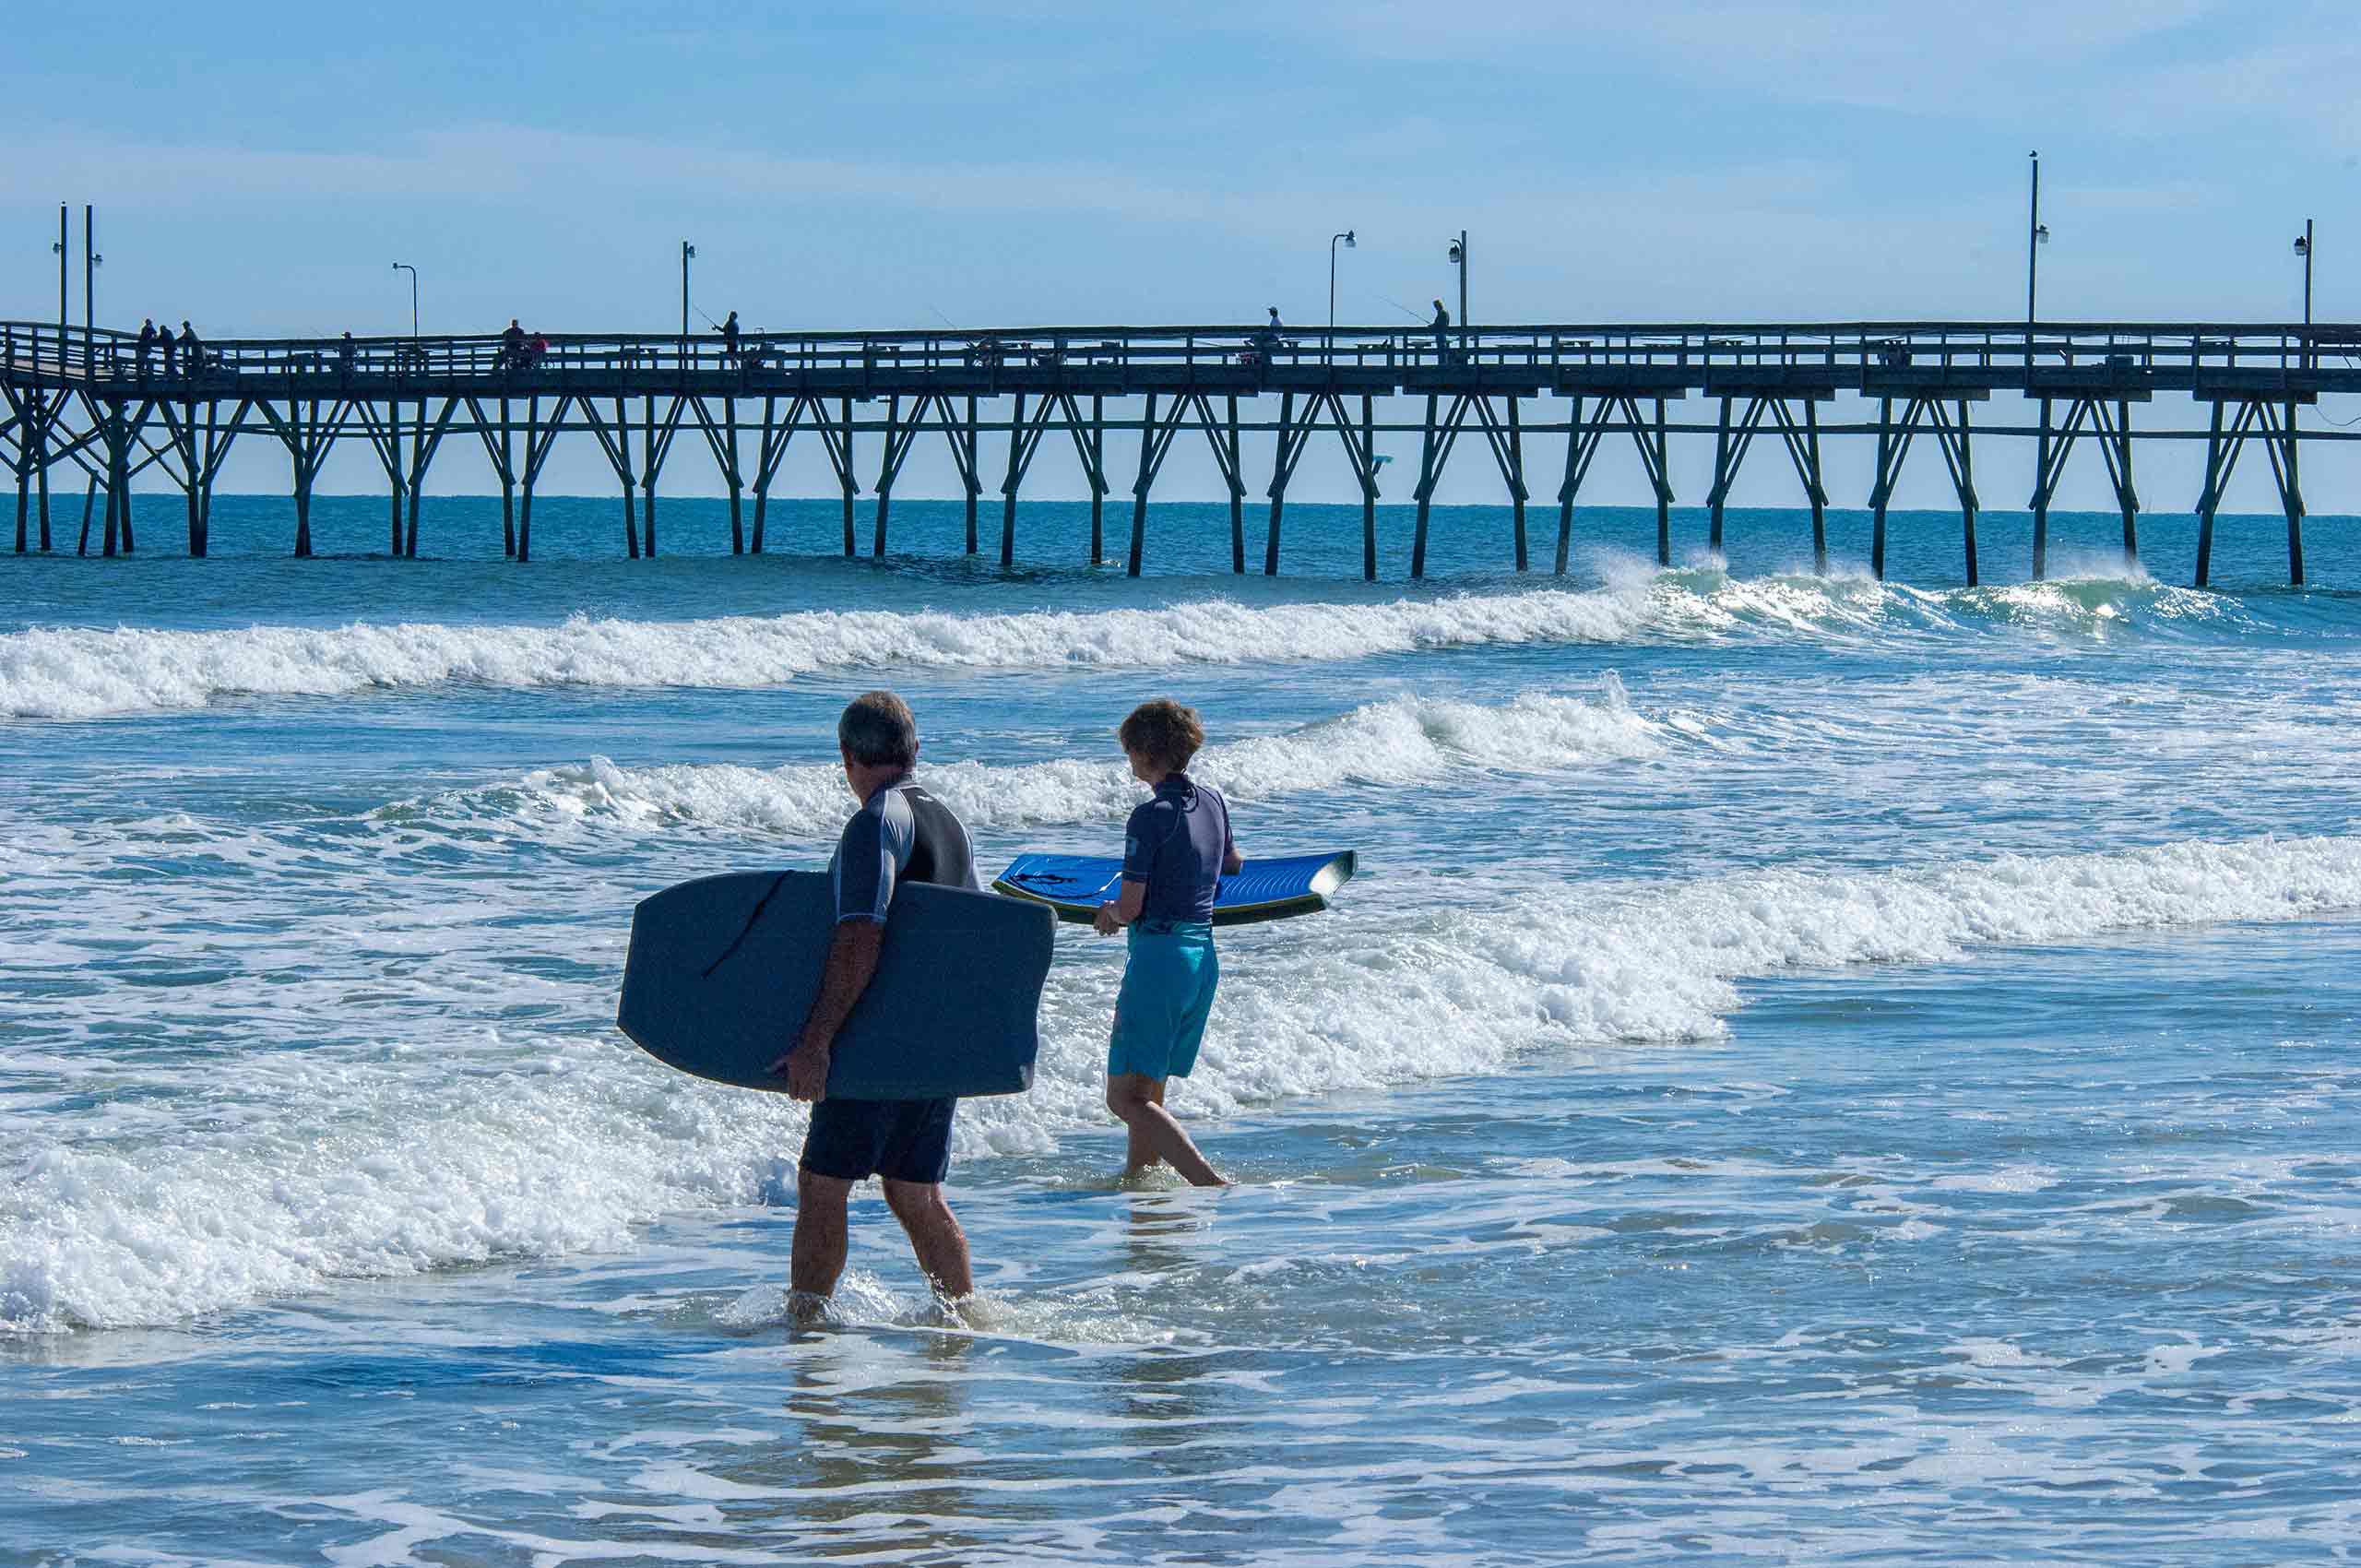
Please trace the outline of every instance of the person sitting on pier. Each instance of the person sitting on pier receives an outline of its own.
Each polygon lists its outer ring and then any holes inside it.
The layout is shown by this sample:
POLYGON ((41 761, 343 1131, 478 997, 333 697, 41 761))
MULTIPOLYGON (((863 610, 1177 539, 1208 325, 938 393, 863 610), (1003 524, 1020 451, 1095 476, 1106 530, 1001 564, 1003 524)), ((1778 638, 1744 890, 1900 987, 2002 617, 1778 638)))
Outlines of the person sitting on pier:
POLYGON ((138 377, 144 381, 148 376, 148 363, 151 352, 158 339, 158 331, 151 318, 145 318, 137 338, 136 364, 138 377))
POLYGON ((733 308, 716 330, 722 340, 725 362, 734 362, 739 359, 740 333, 738 314, 733 308))
POLYGON ((527 350, 526 366, 529 369, 538 367, 549 352, 551 345, 546 334, 537 331, 533 336, 527 350))
POLYGON ((526 367, 527 336, 517 318, 513 318, 501 336, 502 350, 501 357, 503 367, 508 369, 520 369, 526 367))

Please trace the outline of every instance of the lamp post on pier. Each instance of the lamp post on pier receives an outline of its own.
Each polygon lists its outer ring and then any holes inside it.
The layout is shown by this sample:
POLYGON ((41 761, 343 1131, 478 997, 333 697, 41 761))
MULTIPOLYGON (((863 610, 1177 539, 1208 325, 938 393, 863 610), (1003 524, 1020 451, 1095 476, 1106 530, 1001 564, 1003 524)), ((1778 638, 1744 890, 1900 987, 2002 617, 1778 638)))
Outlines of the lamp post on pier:
POLYGON ((680 339, 680 363, 684 374, 689 365, 690 318, 690 265, 696 253, 694 244, 683 240, 681 246, 682 285, 681 333, 680 339))
POLYGON ((1459 323, 1462 357, 1465 358, 1469 341, 1467 262, 1468 236, 1464 229, 1448 246, 1448 258, 1458 273, 1460 313, 1459 323))
POLYGON ((95 249, 94 228, 94 206, 86 203, 85 213, 85 329, 87 352, 94 335, 95 269, 103 263, 103 257, 95 249))
POLYGON ((65 204, 61 204, 59 219, 59 237, 52 245, 53 252, 58 256, 59 304, 59 367, 62 374, 65 359, 66 339, 70 322, 68 295, 69 210, 65 204))
POLYGON ((2314 255, 2313 220, 2308 218, 2304 233, 2296 239, 2293 246, 2295 254, 2303 260, 2303 322, 2306 331, 2303 363, 2308 370, 2312 366, 2312 350, 2309 333, 2313 319, 2313 268, 2314 255))
POLYGON ((412 336, 414 342, 420 335, 419 314, 419 277, 417 268, 412 265, 397 263, 392 264, 394 270, 409 272, 410 278, 410 291, 412 295, 413 315, 412 336))
POLYGON ((1331 237, 1328 303, 1328 337, 1323 350, 1323 362, 1333 362, 1333 338, 1335 323, 1336 253, 1339 243, 1346 248, 1357 248, 1356 232, 1348 230, 1331 237))
POLYGON ((2294 240, 2294 252, 2303 262, 2303 322, 2308 328, 2313 321, 2313 291, 2314 225, 2312 220, 2308 218, 2304 233, 2294 240))
POLYGON ((2029 152, 2031 173, 2028 224, 2027 280, 2025 320, 2025 360, 2027 374, 2032 371, 2035 350, 2035 326, 2037 310, 2037 267, 2039 248, 2050 240, 2049 231, 2040 220, 2040 173, 2038 150, 2029 152))

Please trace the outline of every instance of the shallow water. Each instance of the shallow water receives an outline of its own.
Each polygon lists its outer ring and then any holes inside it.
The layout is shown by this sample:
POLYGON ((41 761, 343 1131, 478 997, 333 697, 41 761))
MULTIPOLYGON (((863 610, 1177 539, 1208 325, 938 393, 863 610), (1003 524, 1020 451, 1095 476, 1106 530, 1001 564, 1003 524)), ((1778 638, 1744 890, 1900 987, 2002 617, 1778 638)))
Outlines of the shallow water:
MULTIPOLYGON (((2361 848, 2350 780, 2361 754, 2361 552, 2341 519, 2313 519, 2308 588, 2275 586, 2280 524, 2225 518, 2219 595, 2185 590, 2188 519, 2148 519, 2149 578, 2107 556, 2113 517, 2061 519, 2070 580, 2023 584, 2021 519, 1985 518, 1987 588, 1957 587, 1955 522, 1901 519, 1891 585, 1857 573, 1867 519, 1836 516, 1833 576, 1796 570, 1798 518, 1733 512, 1729 560, 1653 568, 1653 514, 1588 513, 1571 578, 1504 575, 1505 512, 1442 512, 1433 584, 1359 584, 1357 509, 1291 508, 1287 579, 1229 578, 1226 508, 1157 507, 1147 580, 1074 566, 1086 508, 1026 508, 1034 564, 1011 576, 956 559, 957 506, 902 503, 895 559, 727 558, 718 505, 667 500, 664 558, 612 562, 613 504, 537 506, 535 566, 499 561, 496 504, 429 503, 428 559, 284 561, 284 504, 225 499, 208 563, 171 555, 172 507, 147 505, 135 560, 0 559, 0 775, 12 785, 0 872, 0 1540, 30 1562, 1484 1562, 1726 1560, 2321 1561, 2361 1540, 2361 848), (1236 1190, 1121 1190, 1097 1081, 1121 945, 1062 932, 1036 1091, 963 1107, 952 1196, 975 1242, 982 1300, 958 1323, 929 1303, 873 1191, 856 1213, 854 1271, 828 1329, 790 1332, 780 1312, 800 1109, 670 1075, 613 1033, 613 994, 630 904, 658 885, 731 865, 818 863, 850 805, 829 755, 843 696, 889 682, 919 711, 933 788, 970 820, 989 866, 1024 848, 1105 850, 1133 800, 1110 730, 1133 700, 1169 691, 1202 707, 1247 851, 1358 847, 1364 871, 1329 915, 1224 934, 1224 989, 1201 1068, 1172 1098, 1236 1190)), ((326 503, 323 548, 374 545, 383 503, 326 503)), ((773 541, 825 545, 835 507, 789 508, 773 541)))

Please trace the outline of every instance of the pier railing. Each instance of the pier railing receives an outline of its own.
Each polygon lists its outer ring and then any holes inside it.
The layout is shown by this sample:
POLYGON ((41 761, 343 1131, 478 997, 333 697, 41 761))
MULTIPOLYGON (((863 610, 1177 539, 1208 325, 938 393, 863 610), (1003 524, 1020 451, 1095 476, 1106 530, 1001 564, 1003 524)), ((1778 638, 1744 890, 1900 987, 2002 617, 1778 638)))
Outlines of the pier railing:
POLYGON ((14 321, 0 325, 0 375, 127 396, 157 391, 471 385, 479 390, 641 390, 682 382, 718 389, 910 389, 921 382, 952 387, 1059 385, 1113 390, 1148 384, 1235 387, 1330 385, 1413 392, 1453 382, 1577 384, 1602 373, 1700 391, 1757 371, 1857 388, 1935 377, 2032 392, 2058 374, 2156 389, 2194 389, 2213 376, 2291 378, 2328 390, 2361 389, 2361 327, 2326 325, 1894 322, 1817 324, 1536 326, 1464 328, 1041 327, 919 332, 744 332, 731 344, 714 334, 535 334, 520 346, 495 335, 212 339, 167 351, 122 331, 14 321))

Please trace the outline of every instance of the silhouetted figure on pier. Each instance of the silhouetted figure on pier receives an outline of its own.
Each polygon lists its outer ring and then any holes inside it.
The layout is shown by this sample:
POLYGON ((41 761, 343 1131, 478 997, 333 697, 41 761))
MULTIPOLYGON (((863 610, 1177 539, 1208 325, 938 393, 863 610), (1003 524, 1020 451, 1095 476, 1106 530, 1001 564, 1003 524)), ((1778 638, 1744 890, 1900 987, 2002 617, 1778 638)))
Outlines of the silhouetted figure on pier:
POLYGON ((537 368, 551 350, 550 340, 544 333, 535 332, 528 348, 527 368, 537 368))
POLYGON ((738 314, 733 308, 717 329, 722 340, 726 362, 734 362, 739 359, 740 333, 738 314))
POLYGON ((357 357, 357 343, 352 333, 348 329, 342 333, 338 345, 338 357, 339 374, 349 381, 354 372, 357 357))
POLYGON ((176 374, 177 367, 178 341, 168 325, 159 331, 155 339, 162 357, 164 375, 169 379, 176 374))
POLYGON ((1453 320, 1442 299, 1433 300, 1435 314, 1430 325, 1434 332, 1436 355, 1438 366, 1448 362, 1448 338, 1453 320))
POLYGON ((145 318, 137 339, 136 365, 138 377, 144 381, 148 376, 149 360, 158 338, 158 332, 152 318, 145 318))
POLYGON ((517 318, 514 318, 501 336, 503 368, 515 369, 524 368, 526 364, 527 336, 517 318))
POLYGON ((181 325, 180 347, 186 374, 192 377, 201 374, 207 366, 203 345, 190 322, 184 318, 181 325))

